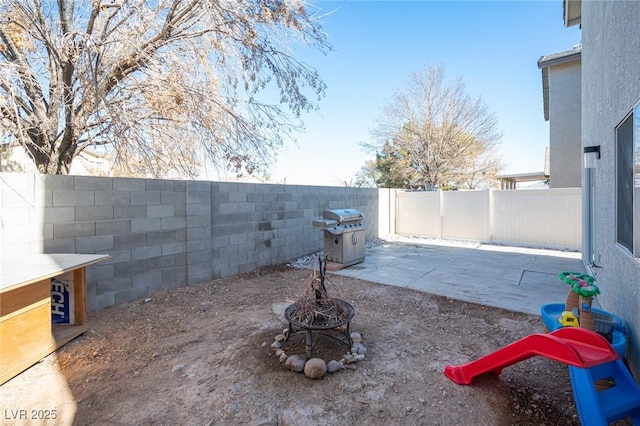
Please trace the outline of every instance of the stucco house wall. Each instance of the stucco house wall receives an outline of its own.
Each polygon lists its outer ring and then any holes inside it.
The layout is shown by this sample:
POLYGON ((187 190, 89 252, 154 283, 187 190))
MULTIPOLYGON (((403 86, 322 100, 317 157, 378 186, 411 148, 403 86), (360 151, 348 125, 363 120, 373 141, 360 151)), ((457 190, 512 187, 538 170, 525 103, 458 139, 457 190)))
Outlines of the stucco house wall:
POLYGON ((549 121, 550 141, 550 174, 549 187, 554 188, 560 188, 581 187, 581 110, 580 106, 581 98, 581 82, 580 59, 573 62, 554 66, 549 68, 549 111, 550 117, 549 121))
POLYGON ((545 120, 549 121, 549 188, 576 188, 581 187, 582 180, 581 171, 581 49, 577 46, 570 50, 546 55, 540 58, 538 65, 542 72, 544 112, 545 120))
POLYGON ((594 213, 594 235, 595 264, 592 269, 602 293, 598 299, 604 308, 619 315, 627 324, 629 345, 627 356, 631 369, 636 378, 640 378, 640 261, 616 244, 616 197, 615 128, 640 100, 640 2, 596 1, 583 1, 581 13, 582 29, 582 146, 601 146, 601 157, 595 170, 594 213))

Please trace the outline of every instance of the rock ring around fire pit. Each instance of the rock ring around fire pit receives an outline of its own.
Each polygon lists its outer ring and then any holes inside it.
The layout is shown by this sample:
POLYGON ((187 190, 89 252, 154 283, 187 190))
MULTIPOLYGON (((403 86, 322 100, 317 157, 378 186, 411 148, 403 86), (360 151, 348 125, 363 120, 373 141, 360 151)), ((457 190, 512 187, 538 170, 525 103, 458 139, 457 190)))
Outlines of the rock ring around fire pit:
POLYGON ((310 360, 318 335, 326 336, 346 345, 350 348, 352 343, 350 328, 350 322, 355 315, 355 308, 350 304, 344 300, 331 298, 329 300, 337 305, 345 314, 340 318, 327 321, 321 318, 314 317, 310 324, 296 319, 295 314, 299 306, 295 303, 286 308, 284 315, 288 322, 289 326, 289 330, 286 340, 293 334, 302 333, 306 333, 306 358, 310 360), (345 331, 341 332, 340 330, 344 325, 345 331), (314 337, 314 331, 317 333, 314 337))

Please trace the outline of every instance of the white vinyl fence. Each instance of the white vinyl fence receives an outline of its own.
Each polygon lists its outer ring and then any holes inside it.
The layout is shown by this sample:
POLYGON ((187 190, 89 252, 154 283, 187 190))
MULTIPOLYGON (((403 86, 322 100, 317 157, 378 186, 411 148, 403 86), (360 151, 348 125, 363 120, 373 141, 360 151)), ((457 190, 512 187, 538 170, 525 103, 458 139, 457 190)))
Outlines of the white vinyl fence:
POLYGON ((559 189, 462 191, 409 192, 396 191, 395 234, 407 236, 478 241, 561 249, 580 250, 582 238, 581 194, 580 188, 563 188, 559 189))

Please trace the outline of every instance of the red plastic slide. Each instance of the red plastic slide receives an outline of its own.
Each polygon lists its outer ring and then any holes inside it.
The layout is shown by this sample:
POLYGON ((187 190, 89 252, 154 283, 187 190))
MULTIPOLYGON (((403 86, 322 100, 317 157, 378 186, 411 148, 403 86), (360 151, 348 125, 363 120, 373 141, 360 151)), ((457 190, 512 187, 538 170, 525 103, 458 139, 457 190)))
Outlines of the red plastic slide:
POLYGON ((535 356, 541 356, 576 367, 588 368, 618 359, 618 355, 605 338, 590 330, 574 327, 564 327, 548 334, 532 334, 479 359, 459 366, 446 366, 445 375, 457 384, 464 385, 470 384, 476 376, 491 372, 499 375, 504 368, 535 356))

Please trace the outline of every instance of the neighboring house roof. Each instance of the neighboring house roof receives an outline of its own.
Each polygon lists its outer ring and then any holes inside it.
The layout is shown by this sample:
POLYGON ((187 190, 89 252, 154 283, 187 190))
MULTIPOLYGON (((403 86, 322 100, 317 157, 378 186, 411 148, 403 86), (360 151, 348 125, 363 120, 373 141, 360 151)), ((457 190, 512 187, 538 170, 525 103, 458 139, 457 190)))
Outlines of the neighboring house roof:
POLYGON ((582 0, 563 0, 563 11, 564 23, 565 27, 569 27, 575 25, 581 24, 581 8, 582 0))
POLYGON ((549 68, 554 66, 576 62, 581 60, 581 45, 578 45, 570 50, 565 51, 542 56, 538 61, 538 66, 542 71, 543 98, 544 104, 544 115, 545 121, 549 121, 549 68))

